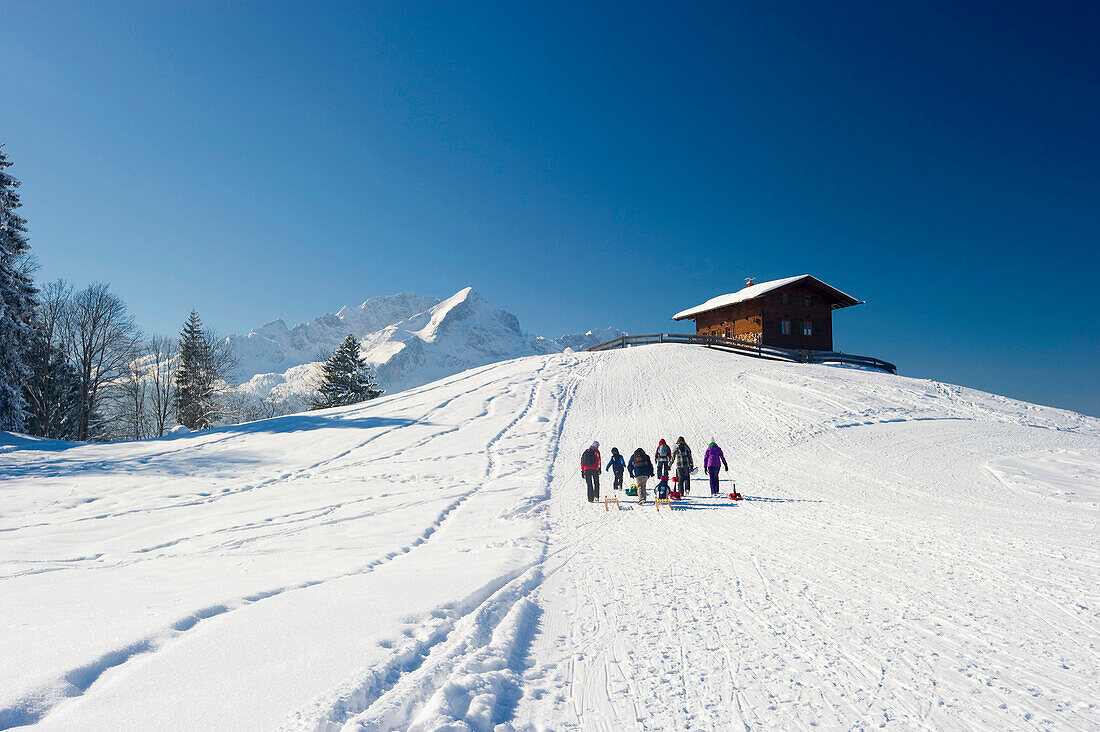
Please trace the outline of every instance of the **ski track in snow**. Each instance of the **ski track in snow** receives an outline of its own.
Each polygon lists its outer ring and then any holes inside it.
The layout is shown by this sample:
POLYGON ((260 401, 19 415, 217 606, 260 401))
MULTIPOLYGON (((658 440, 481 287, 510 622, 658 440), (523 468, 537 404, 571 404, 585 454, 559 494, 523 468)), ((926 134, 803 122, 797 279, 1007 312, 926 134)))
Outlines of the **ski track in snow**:
POLYGON ((271 420, 169 440, 94 446, 0 444, 0 583, 0 655, 17 660, 0 679, 0 729, 35 723, 41 729, 276 728, 288 730, 755 729, 785 728, 1100 729, 1100 554, 1095 528, 1100 511, 1100 424, 1097 420, 940 383, 827 367, 763 362, 670 344, 610 353, 534 357, 486 366, 361 406, 271 420), (722 496, 735 476, 743 503, 710 497, 702 472, 693 476, 691 497, 670 513, 624 501, 621 512, 584 502, 577 457, 592 438, 629 452, 685 435, 699 462, 712 435, 724 447, 732 472, 722 474, 722 496))

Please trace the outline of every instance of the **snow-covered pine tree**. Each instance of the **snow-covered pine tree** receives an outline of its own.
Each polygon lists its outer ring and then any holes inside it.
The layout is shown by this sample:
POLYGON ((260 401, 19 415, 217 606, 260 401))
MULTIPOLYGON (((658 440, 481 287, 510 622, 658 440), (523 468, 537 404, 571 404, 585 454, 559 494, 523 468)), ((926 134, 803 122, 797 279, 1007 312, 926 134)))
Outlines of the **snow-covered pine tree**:
POLYGON ((176 387, 175 398, 177 423, 194 430, 209 427, 213 420, 213 410, 208 402, 210 397, 210 370, 211 350, 197 312, 192 311, 181 332, 176 373, 176 387))
POLYGON ((63 279, 44 284, 37 293, 33 330, 24 359, 31 375, 24 389, 28 413, 25 430, 28 434, 48 438, 72 440, 77 439, 81 420, 81 384, 80 373, 71 361, 66 336, 66 325, 71 314, 72 302, 72 286, 63 279))
POLYGON ((24 260, 29 251, 26 220, 15 212, 21 205, 17 190, 19 182, 5 172, 11 164, 0 144, 0 430, 18 431, 23 429, 26 416, 24 389, 29 378, 29 371, 24 358, 24 350, 29 345, 34 307, 33 297, 36 292, 24 265, 24 260))
POLYGON ((371 400, 381 395, 383 391, 378 389, 368 368, 361 360, 359 341, 350 333, 330 358, 322 365, 320 379, 317 388, 317 394, 310 406, 311 410, 348 405, 371 400))
POLYGON ((175 393, 176 423, 192 429, 203 429, 213 426, 218 419, 224 416, 224 401, 230 390, 227 380, 237 364, 227 339, 219 339, 216 335, 204 330, 197 312, 192 311, 182 331, 176 355, 175 377, 175 393))
POLYGON ((27 351, 29 370, 29 377, 25 390, 28 413, 24 429, 28 434, 48 438, 70 440, 76 439, 79 432, 81 400, 81 383, 79 374, 60 349, 52 345, 38 327, 32 332, 30 347, 27 351))

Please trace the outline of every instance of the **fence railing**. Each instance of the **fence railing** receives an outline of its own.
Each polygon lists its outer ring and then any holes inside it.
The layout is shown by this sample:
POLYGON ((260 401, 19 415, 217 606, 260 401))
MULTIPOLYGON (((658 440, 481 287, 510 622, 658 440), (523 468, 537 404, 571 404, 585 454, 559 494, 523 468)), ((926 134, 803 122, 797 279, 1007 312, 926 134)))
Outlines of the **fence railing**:
POLYGON ((697 345, 716 350, 765 359, 804 363, 832 363, 874 368, 896 374, 896 365, 873 357, 848 354, 832 351, 823 351, 777 348, 720 336, 692 334, 648 334, 646 335, 627 335, 590 347, 586 351, 602 351, 618 349, 638 345, 645 345, 661 343, 672 343, 697 345))

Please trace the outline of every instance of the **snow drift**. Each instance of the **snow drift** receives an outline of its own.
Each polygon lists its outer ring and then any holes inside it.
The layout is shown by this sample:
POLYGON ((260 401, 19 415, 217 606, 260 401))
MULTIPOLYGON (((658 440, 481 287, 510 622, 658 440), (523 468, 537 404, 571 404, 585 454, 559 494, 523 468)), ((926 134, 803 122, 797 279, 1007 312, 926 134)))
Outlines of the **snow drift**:
MULTIPOLYGON (((481 367, 369 403, 140 443, 77 445, 10 436, 0 438, 0 727, 34 724, 43 729, 536 729, 909 728, 1098 728, 1100 612, 1096 527, 1100 509, 1100 420, 936 382, 828 367, 758 361, 690 346, 664 345, 614 352, 533 356, 481 367), (625 451, 683 434, 698 454, 712 437, 724 447, 743 502, 704 497, 704 480, 674 513, 625 504, 620 512, 585 503, 576 463, 592 438, 625 451)), ((415 334, 432 325, 427 317, 405 329, 415 334)))

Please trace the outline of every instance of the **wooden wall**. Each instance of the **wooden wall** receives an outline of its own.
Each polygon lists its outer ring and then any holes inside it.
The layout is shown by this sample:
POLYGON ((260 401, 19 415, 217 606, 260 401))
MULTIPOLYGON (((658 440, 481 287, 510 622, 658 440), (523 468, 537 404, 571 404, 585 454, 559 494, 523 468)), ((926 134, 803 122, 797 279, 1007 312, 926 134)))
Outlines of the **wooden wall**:
POLYGON ((820 292, 801 286, 789 286, 769 293, 759 298, 701 314, 696 319, 697 334, 720 335, 782 348, 817 350, 833 350, 832 325, 832 301, 820 292), (790 335, 781 334, 782 320, 790 320, 790 335), (803 324, 808 321, 812 326, 812 335, 803 335, 803 324), (787 303, 783 302, 783 295, 787 295, 787 303), (805 297, 809 297, 809 305, 805 304, 805 297))
POLYGON ((700 334, 724 336, 758 344, 762 338, 763 327, 759 301, 750 301, 736 304, 702 314, 696 319, 697 333, 700 334))

